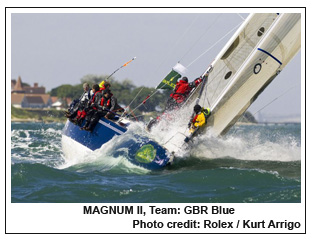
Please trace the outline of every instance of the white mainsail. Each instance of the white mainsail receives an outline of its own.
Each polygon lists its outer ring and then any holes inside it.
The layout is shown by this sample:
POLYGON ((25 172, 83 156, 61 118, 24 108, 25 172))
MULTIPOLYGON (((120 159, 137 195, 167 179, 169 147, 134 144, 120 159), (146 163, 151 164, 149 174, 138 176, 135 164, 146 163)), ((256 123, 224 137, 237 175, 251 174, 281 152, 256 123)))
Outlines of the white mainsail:
POLYGON ((280 14, 272 13, 257 13, 250 14, 246 20, 233 36, 211 65, 213 69, 209 73, 208 81, 205 86, 205 98, 200 99, 200 104, 205 107, 210 106, 212 113, 205 128, 209 127, 213 135, 224 135, 236 122, 258 96, 299 51, 301 46, 301 13, 284 13, 280 14))

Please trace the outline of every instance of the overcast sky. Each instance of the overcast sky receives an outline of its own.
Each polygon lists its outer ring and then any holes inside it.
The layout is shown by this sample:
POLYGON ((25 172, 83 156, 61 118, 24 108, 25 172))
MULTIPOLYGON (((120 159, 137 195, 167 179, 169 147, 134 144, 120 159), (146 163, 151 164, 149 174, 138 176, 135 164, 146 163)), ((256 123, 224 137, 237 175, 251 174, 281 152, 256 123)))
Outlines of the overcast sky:
MULTIPOLYGON (((78 84, 83 76, 90 74, 101 75, 108 75, 133 57, 138 58, 113 76, 120 81, 128 78, 137 86, 142 85, 150 87, 155 87, 178 61, 188 68, 187 76, 192 80, 201 75, 206 68, 213 60, 235 31, 237 26, 247 17, 248 13, 206 13, 202 14, 176 13, 12 13, 11 18, 11 79, 17 79, 20 75, 22 80, 32 85, 36 82, 41 86, 45 86, 48 91, 62 84, 78 84)), ((296 56, 250 108, 251 113, 254 113, 279 96, 286 93, 260 112, 264 116, 300 116, 301 86, 301 52, 296 56)))

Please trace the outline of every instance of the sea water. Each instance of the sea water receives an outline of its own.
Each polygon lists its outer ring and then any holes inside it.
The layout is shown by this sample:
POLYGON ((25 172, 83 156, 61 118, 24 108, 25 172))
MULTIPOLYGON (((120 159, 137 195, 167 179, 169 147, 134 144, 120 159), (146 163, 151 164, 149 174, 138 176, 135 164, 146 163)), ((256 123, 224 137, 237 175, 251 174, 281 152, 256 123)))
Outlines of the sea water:
POLYGON ((27 123, 11 122, 11 160, 6 161, 7 166, 11 166, 11 184, 11 202, 16 203, 74 203, 89 202, 118 203, 226 203, 297 203, 301 201, 301 124, 274 124, 240 125, 233 127, 227 135, 221 138, 215 138, 204 135, 196 138, 191 144, 193 148, 177 153, 173 165, 158 171, 150 171, 136 166, 129 162, 124 155, 114 156, 114 145, 130 137, 134 131, 130 129, 125 135, 116 137, 110 142, 95 152, 84 151, 72 144, 67 144, 73 153, 70 158, 66 157, 63 149, 65 140, 62 136, 63 123, 27 123))

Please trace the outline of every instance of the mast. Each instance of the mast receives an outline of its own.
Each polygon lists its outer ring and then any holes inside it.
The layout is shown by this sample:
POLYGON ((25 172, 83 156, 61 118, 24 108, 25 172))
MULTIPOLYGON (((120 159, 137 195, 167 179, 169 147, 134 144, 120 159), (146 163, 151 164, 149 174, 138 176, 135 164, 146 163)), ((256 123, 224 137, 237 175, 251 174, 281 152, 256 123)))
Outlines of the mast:
POLYGON ((212 70, 212 68, 213 70, 212 65, 210 65, 207 70, 206 70, 202 76, 203 80, 199 94, 196 100, 195 106, 196 105, 198 104, 200 100, 204 89, 208 79, 209 74, 212 70))

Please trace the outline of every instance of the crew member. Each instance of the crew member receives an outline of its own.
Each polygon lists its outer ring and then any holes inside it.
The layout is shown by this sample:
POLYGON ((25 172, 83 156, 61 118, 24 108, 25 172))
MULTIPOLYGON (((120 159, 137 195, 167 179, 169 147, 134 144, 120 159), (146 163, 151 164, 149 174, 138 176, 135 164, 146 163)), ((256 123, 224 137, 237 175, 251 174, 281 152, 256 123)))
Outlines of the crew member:
POLYGON ((83 110, 86 106, 91 98, 91 97, 93 94, 92 90, 90 88, 88 83, 84 83, 83 85, 83 89, 84 91, 80 98, 79 99, 75 99, 71 104, 69 109, 65 112, 65 116, 71 120, 69 121, 76 122, 75 116, 76 117, 78 112, 83 110))
POLYGON ((109 89, 105 89, 103 92, 103 97, 102 97, 100 105, 102 106, 104 117, 108 119, 114 119, 116 111, 117 112, 123 112, 124 110, 117 102, 117 98, 113 95, 109 89))
POLYGON ((148 123, 146 127, 147 131, 151 131, 152 127, 158 123, 163 118, 170 118, 170 114, 168 114, 168 111, 173 111, 171 110, 179 109, 182 105, 187 99, 192 90, 196 87, 201 83, 203 79, 200 77, 195 79, 193 82, 189 83, 187 77, 182 77, 177 83, 173 92, 174 93, 171 93, 166 105, 165 109, 163 114, 153 119, 148 123))
POLYGON ((109 89, 111 85, 110 84, 110 83, 106 81, 105 83, 104 79, 99 85, 100 89, 101 92, 102 90, 102 92, 107 89, 109 89))
POLYGON ((189 83, 187 77, 182 77, 176 84, 174 91, 170 94, 170 98, 168 99, 165 111, 169 111, 180 107, 187 99, 187 98, 193 89, 194 88, 198 86, 202 81, 202 78, 196 78, 193 82, 189 83))
MULTIPOLYGON (((84 110, 86 114, 85 116, 85 120, 86 120, 85 124, 81 129, 92 132, 99 119, 101 111, 101 106, 99 106, 100 100, 101 102, 102 94, 98 84, 94 84, 92 88, 94 93, 92 98, 89 103, 88 108, 84 110)), ((83 117, 84 116, 80 117, 83 118, 83 117)))
POLYGON ((194 106, 194 110, 195 116, 190 120, 189 124, 190 132, 190 136, 185 138, 184 142, 188 142, 193 135, 202 127, 207 123, 207 120, 211 113, 211 110, 208 108, 203 108, 199 105, 198 104, 194 106))

